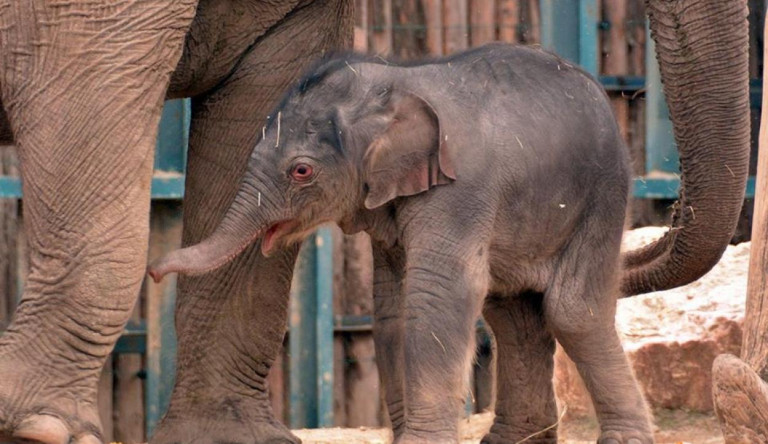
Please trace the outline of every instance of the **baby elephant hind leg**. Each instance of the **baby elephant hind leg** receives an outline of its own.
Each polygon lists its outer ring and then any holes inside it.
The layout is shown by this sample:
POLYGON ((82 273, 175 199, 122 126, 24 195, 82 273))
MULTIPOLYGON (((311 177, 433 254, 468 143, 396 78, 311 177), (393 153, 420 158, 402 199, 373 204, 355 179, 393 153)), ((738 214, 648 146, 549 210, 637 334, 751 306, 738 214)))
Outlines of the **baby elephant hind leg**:
POLYGON ((617 265, 619 253, 620 233, 615 236, 609 236, 609 231, 599 229, 594 235, 576 236, 562 258, 551 285, 544 298, 544 311, 547 325, 570 358, 574 361, 592 399, 601 429, 599 444, 653 444, 649 414, 628 363, 615 328, 616 286, 617 265))
POLYGON ((491 430, 480 441, 485 444, 517 443, 523 441, 533 444, 557 444, 557 410, 553 389, 553 356, 555 349, 554 337, 545 327, 542 309, 542 294, 530 293, 519 295, 490 295, 486 301, 483 311, 484 318, 493 331, 496 368, 496 387, 495 418, 491 430))

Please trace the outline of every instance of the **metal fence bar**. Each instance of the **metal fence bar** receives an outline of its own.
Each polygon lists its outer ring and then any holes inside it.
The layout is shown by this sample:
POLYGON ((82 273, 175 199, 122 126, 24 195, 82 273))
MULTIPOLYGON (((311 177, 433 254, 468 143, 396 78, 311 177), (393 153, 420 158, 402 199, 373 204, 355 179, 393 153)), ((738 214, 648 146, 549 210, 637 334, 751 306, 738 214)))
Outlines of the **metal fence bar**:
POLYGON ((579 56, 578 60, 581 67, 595 77, 599 74, 599 58, 598 25, 601 13, 600 9, 599 0, 579 0, 578 11, 578 25, 579 31, 578 48, 579 56))
POLYGON ((317 427, 329 427, 334 425, 333 408, 333 376, 334 352, 333 345, 334 329, 333 306, 333 240, 330 228, 319 228, 315 235, 316 283, 317 317, 315 321, 317 356, 317 394, 318 400, 317 427))
POLYGON ((304 242, 295 270, 291 291, 289 326, 289 423, 292 428, 300 428, 329 426, 333 424, 333 329, 334 325, 332 309, 333 285, 332 258, 332 239, 330 229, 322 228, 304 242))
POLYGON ((579 35, 579 0, 541 0, 540 4, 541 16, 541 43, 543 48, 553 51, 562 57, 576 64, 580 63, 579 50, 579 39, 573 37, 579 35))
POLYGON ((658 171, 667 172, 679 172, 678 165, 679 159, 674 140, 672 125, 662 87, 660 74, 655 52, 655 45, 646 24, 647 41, 646 52, 646 106, 645 110, 646 116, 646 172, 658 171))

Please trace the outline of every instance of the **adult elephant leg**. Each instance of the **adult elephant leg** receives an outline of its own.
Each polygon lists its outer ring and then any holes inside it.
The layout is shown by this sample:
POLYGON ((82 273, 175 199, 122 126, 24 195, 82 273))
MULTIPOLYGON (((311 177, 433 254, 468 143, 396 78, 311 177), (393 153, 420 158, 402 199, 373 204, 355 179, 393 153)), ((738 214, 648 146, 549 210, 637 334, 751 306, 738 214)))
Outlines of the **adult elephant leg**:
POLYGON ((493 332, 496 356, 496 387, 495 416, 493 426, 481 442, 489 444, 522 442, 537 444, 555 444, 557 440, 557 408, 554 395, 553 382, 555 342, 552 334, 545 327, 542 306, 543 295, 534 293, 519 295, 491 295, 486 301, 482 314, 493 332))
MULTIPOLYGON (((176 317, 178 340, 177 378, 169 409, 152 439, 153 443, 184 442, 294 442, 298 441, 274 417, 268 401, 266 376, 282 344, 285 331, 289 288, 296 249, 275 254, 267 260, 262 256, 257 245, 253 245, 225 267, 199 277, 180 277, 176 317)), ((295 82, 311 62, 329 50, 351 44, 351 13, 348 0, 327 0, 312 3, 286 17, 255 44, 232 75, 209 94, 194 99, 184 211, 184 245, 197 243, 212 232, 234 197, 252 148, 260 136, 267 116, 287 88, 295 82)))
POLYGON ((12 323, 0 339, 0 442, 24 440, 48 443, 91 443, 100 441, 100 426, 95 403, 100 370, 130 315, 143 278, 147 250, 150 185, 155 140, 160 114, 170 75, 179 59, 186 30, 194 17, 195 1, 123 1, 111 8, 92 2, 0 1, 0 80, 3 102, 16 139, 20 157, 24 199, 24 225, 29 243, 29 265, 23 296, 12 323))

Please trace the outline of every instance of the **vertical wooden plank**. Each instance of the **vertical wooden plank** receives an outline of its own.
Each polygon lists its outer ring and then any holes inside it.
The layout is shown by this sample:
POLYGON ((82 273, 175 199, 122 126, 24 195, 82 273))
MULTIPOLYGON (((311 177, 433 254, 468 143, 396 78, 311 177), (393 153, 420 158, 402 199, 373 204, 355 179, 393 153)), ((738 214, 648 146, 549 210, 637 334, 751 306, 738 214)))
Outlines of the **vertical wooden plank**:
MULTIPOLYGON (((375 364, 375 352, 371 332, 345 333, 346 341, 345 359, 347 363, 345 370, 346 410, 347 426, 352 427, 381 425, 380 419, 383 415, 379 394, 379 381, 378 370, 375 364)), ((373 274, 372 256, 370 240, 367 234, 362 233, 352 236, 346 236, 344 240, 344 280, 342 309, 344 314, 360 316, 372 315, 373 309, 372 290, 373 274)))
POLYGON ((470 5, 470 20, 471 24, 470 31, 470 40, 472 46, 478 46, 495 40, 496 18, 496 3, 492 0, 471 0, 470 5))
POLYGON ((115 393, 115 401, 114 410, 115 414, 114 431, 114 438, 115 442, 132 443, 145 442, 144 401, 143 380, 139 377, 143 367, 143 357, 138 354, 122 354, 115 357, 116 362, 115 393))
POLYGON ((760 78, 762 73, 763 59, 762 61, 763 46, 762 31, 764 27, 765 13, 764 15, 765 7, 764 0, 748 0, 748 6, 749 14, 748 18, 749 22, 749 68, 750 78, 760 78))
POLYGON ((392 0, 393 16, 393 53, 402 59, 414 59, 423 56, 426 51, 426 33, 424 28, 423 30, 424 22, 423 11, 420 7, 420 0, 392 0))
MULTIPOLYGON (((143 380, 139 377, 143 372, 143 357, 139 354, 121 354, 115 356, 114 417, 114 440, 118 442, 133 443, 145 441, 144 401, 144 393, 143 380)), ((141 315, 146 297, 146 292, 142 291, 140 298, 128 323, 137 326, 142 323, 141 315)))
MULTIPOLYGON (((604 19, 610 24, 609 31, 604 34, 602 49, 604 56, 602 67, 603 74, 611 76, 620 76, 628 74, 628 47, 626 39, 626 30, 625 25, 627 17, 627 5, 625 0, 603 2, 604 19)), ((626 97, 614 94, 610 99, 623 137, 628 144, 630 142, 628 138, 629 126, 629 103, 626 97)))
POLYGON ((334 427, 346 427, 348 422, 346 413, 347 409, 346 384, 346 378, 345 376, 347 364, 345 349, 345 337, 339 333, 334 336, 334 378, 333 382, 334 398, 334 427))
POLYGON ((646 22, 645 5, 643 0, 627 0, 628 25, 630 25, 630 29, 626 32, 626 37, 628 41, 629 62, 628 73, 632 75, 645 76, 646 30, 646 22))
MULTIPOLYGON (((174 382, 175 370, 176 342, 174 319, 176 291, 176 274, 171 274, 158 284, 145 279, 147 293, 146 315, 147 325, 147 354, 146 358, 147 374, 145 399, 147 437, 151 435, 157 423, 167 409, 174 382)), ((153 259, 180 248, 182 223, 181 205, 177 202, 163 202, 153 204, 150 222, 150 237, 149 256, 153 259)))
POLYGON ((378 425, 382 413, 380 409, 380 384, 378 371, 376 366, 373 339, 370 333, 353 333, 347 350, 349 365, 346 373, 348 384, 347 403, 349 407, 347 413, 347 427, 374 426, 378 425))
POLYGON ((372 0, 369 4, 368 10, 370 14, 372 26, 371 48, 374 53, 381 55, 387 55, 391 54, 393 41, 392 28, 392 0, 372 0))
POLYGON ((111 442, 114 440, 113 425, 113 380, 114 376, 113 369, 113 359, 111 355, 107 359, 101 373, 98 388, 98 407, 100 419, 102 426, 103 436, 106 442, 111 442))
POLYGON ((519 0, 498 0, 498 10, 497 14, 498 20, 498 40, 510 43, 517 43, 518 39, 518 32, 520 12, 519 4, 519 0))
POLYGON ((540 0, 527 0, 526 16, 527 20, 525 35, 524 39, 526 44, 541 44, 541 17, 540 0))
POLYGON ((444 34, 446 54, 451 54, 468 48, 468 0, 443 0, 443 18, 445 30, 444 34))
POLYGON ((367 52, 369 47, 368 41, 369 35, 369 27, 368 0, 355 0, 355 13, 356 15, 354 31, 354 42, 353 46, 356 51, 363 52, 367 52))
MULTIPOLYGON (((333 347, 334 357, 334 377, 333 381, 334 399, 334 426, 343 428, 346 424, 346 411, 347 407, 346 398, 346 381, 345 377, 346 365, 345 346, 346 338, 343 333, 334 331, 334 343, 333 347)), ((337 320, 343 316, 344 312, 343 306, 345 279, 344 267, 345 263, 344 247, 345 243, 345 235, 338 227, 334 227, 333 234, 334 278, 334 294, 333 303, 334 319, 337 320)))
POLYGON ((426 46, 429 54, 435 56, 441 56, 444 52, 443 26, 442 7, 442 0, 422 0, 425 18, 426 36, 426 46))

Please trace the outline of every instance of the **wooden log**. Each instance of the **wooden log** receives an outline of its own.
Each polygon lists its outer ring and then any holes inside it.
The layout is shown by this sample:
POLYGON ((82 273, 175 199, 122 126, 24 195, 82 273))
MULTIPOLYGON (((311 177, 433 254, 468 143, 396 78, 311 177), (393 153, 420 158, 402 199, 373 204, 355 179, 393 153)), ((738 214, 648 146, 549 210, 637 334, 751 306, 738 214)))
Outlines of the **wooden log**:
POLYGON ((392 26, 392 0, 376 0, 370 2, 368 10, 371 15, 371 23, 372 27, 371 38, 371 48, 375 54, 384 56, 391 54, 393 41, 392 26))
POLYGON ((498 18, 498 40, 503 42, 514 43, 518 43, 518 31, 520 15, 519 0, 498 0, 498 10, 497 14, 498 18))
MULTIPOLYGON (((756 193, 748 280, 747 299, 743 342, 741 356, 760 375, 763 380, 768 380, 768 275, 766 271, 768 264, 768 111, 768 91, 763 90, 762 105, 763 112, 760 125, 756 193)), ((768 70, 763 70, 763 83, 768 85, 768 70)), ((764 41, 768 36, 768 26, 764 26, 764 41)), ((768 47, 764 47, 764 59, 768 58, 768 47)))
POLYGON ((425 18, 426 36, 426 44, 427 50, 430 55, 439 56, 444 53, 443 23, 442 10, 442 0, 422 0, 422 4, 425 18))
MULTIPOLYGON (((755 205, 750 256, 741 360, 731 355, 720 355, 713 364, 713 394, 715 409, 727 444, 768 443, 768 348, 768 275, 765 271, 768 266, 768 111, 768 91, 764 90, 762 100, 763 113, 761 117, 755 205)), ((768 70, 763 70, 763 83, 768 85, 768 70)), ((768 26, 764 26, 764 39, 768 37, 768 26)), ((764 47, 763 57, 768 59, 768 48, 764 47)))
POLYGON ((443 5, 443 18, 445 29, 445 50, 446 54, 451 54, 468 48, 469 39, 468 38, 468 0, 444 0, 443 5))
POLYGON ((495 40, 496 14, 496 6, 494 1, 490 0, 471 0, 470 5, 470 41, 472 46, 478 46, 495 40))

